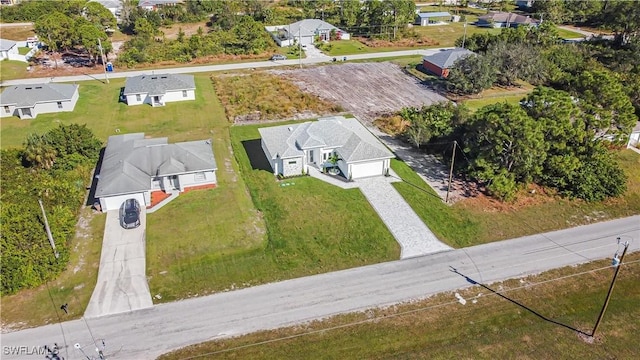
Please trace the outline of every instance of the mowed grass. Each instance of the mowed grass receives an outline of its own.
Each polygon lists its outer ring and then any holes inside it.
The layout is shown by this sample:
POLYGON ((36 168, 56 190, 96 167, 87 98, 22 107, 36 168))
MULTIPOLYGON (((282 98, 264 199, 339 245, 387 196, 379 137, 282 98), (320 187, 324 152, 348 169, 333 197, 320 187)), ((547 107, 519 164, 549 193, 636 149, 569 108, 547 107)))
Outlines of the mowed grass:
MULTIPOLYGON (((166 360, 196 357, 222 359, 431 359, 635 359, 638 354, 636 337, 640 327, 640 309, 637 305, 640 300, 640 253, 627 255, 606 313, 593 343, 586 342, 577 332, 541 319, 530 311, 477 286, 459 292, 468 302, 462 306, 450 292, 422 301, 388 308, 337 316, 330 319, 294 327, 260 332, 236 338, 209 342, 188 347, 165 355, 160 358, 166 360)), ((491 288, 549 318, 590 335, 603 302, 613 273, 609 259, 583 265, 554 270, 539 275, 489 285, 491 288)))
MULTIPOLYGON (((419 34, 434 40, 438 43, 437 47, 451 47, 455 46, 455 40, 464 36, 464 22, 451 23, 451 22, 445 25, 427 26, 414 26, 413 29, 419 34)), ((496 34, 500 33, 501 29, 478 27, 471 24, 476 19, 472 16, 467 16, 468 20, 466 31, 466 36, 468 37, 477 33, 485 33, 496 34)))
MULTIPOLYGON (((24 62, 12 60, 4 60, 0 62, 0 81, 4 81, 12 79, 20 78, 24 78, 28 76, 27 68, 29 64, 24 62)), ((4 118, 2 121, 4 122, 4 118)))
POLYGON ((76 235, 71 242, 71 253, 69 265, 65 271, 56 279, 36 288, 23 290, 14 295, 2 296, 2 330, 15 330, 79 318, 83 315, 96 283, 102 244, 106 214, 98 213, 88 208, 82 208, 81 213, 81 220, 76 227, 76 235), (68 315, 60 310, 60 305, 68 303, 68 315))
POLYGON ((332 41, 329 43, 331 47, 329 51, 325 52, 328 56, 340 56, 358 54, 372 53, 383 52, 387 52, 411 49, 415 49, 417 47, 405 46, 394 46, 376 47, 372 47, 368 46, 357 40, 339 40, 337 41, 332 41))
POLYGON ((556 29, 560 38, 565 39, 584 38, 585 37, 583 34, 576 32, 557 27, 556 28, 556 29))
POLYGON ((218 95, 225 109, 226 115, 231 121, 248 116, 253 120, 268 120, 290 118, 301 112, 308 111, 317 114, 322 114, 338 112, 342 110, 340 107, 311 94, 303 92, 294 84, 280 76, 273 75, 266 72, 217 75, 211 77, 218 95))
POLYGON ((516 105, 523 99, 527 97, 527 93, 519 92, 515 94, 508 94, 500 96, 494 96, 475 99, 469 99, 462 102, 473 112, 474 112, 483 107, 489 105, 499 103, 506 103, 516 105))
POLYGON ((630 150, 620 150, 613 154, 627 175, 627 190, 621 197, 592 203, 538 193, 533 194, 523 190, 514 204, 503 204, 483 196, 462 200, 450 206, 445 205, 428 185, 404 163, 396 160, 392 161, 392 168, 406 182, 393 184, 403 197, 436 235, 441 240, 454 247, 465 247, 500 240, 508 239, 633 215, 640 214, 640 155, 630 150))
POLYGON ((62 124, 78 123, 87 125, 99 139, 106 142, 107 138, 112 135, 136 132, 143 132, 147 135, 155 137, 166 136, 172 142, 208 138, 213 127, 210 105, 211 96, 215 96, 207 75, 200 74, 195 76, 196 86, 196 101, 190 101, 169 103, 164 107, 156 108, 146 105, 131 106, 118 102, 120 88, 124 86, 125 79, 112 79, 108 85, 98 81, 80 81, 79 98, 74 111, 48 114, 39 114, 34 120, 21 120, 17 117, 3 118, 1 124, 1 144, 3 148, 21 146, 29 133, 43 133, 62 124))

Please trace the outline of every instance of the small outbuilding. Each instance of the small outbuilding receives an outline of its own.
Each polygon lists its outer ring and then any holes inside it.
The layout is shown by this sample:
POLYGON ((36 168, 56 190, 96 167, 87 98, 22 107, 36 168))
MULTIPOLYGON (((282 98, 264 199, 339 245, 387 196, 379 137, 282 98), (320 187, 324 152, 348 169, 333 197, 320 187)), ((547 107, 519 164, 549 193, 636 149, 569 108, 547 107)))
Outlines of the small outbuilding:
POLYGON ((195 100, 195 92, 196 88, 193 75, 162 74, 154 75, 141 75, 127 78, 122 96, 128 105, 134 105, 149 104, 152 106, 163 106, 168 102, 195 100))
POLYGON ((63 84, 44 83, 40 84, 20 85, 8 86, 0 96, 0 117, 7 117, 16 116, 22 119, 31 119, 36 118, 38 114, 47 113, 68 112, 73 111, 79 97, 79 85, 75 84, 63 84))
POLYGON ((449 69, 457 60, 476 54, 473 52, 463 48, 453 48, 455 49, 442 50, 432 55, 426 56, 423 57, 423 68, 431 73, 444 78, 448 77, 449 73, 449 69))
POLYGON ((445 21, 450 21, 452 17, 449 12, 427 12, 425 13, 418 13, 415 20, 415 25, 423 26, 436 25, 441 24, 445 21))
POLYGON ((10 40, 4 39, 0 39, 0 60, 11 59, 11 55, 14 54, 19 54, 18 45, 17 47, 17 42, 10 40))

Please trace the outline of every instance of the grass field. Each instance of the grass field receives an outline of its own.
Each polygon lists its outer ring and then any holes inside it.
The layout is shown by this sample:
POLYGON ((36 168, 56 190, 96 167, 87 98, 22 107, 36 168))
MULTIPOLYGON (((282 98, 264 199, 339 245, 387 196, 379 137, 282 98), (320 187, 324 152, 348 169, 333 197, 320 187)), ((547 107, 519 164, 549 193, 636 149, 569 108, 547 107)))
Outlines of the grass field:
POLYGON ((581 225, 604 220, 640 214, 640 155, 630 150, 622 150, 615 153, 616 158, 628 176, 627 190, 622 197, 594 203, 567 199, 554 196, 522 191, 514 204, 503 204, 482 196, 475 198, 463 200, 451 206, 445 205, 427 184, 405 164, 399 161, 392 161, 392 167, 407 183, 393 183, 396 188, 439 239, 454 247, 463 247, 581 225), (416 191, 417 187, 423 191, 416 191))
MULTIPOLYGON (((577 332, 541 319, 528 310, 477 286, 459 292, 467 301, 466 305, 460 305, 451 292, 422 301, 388 308, 338 316, 326 320, 289 328, 260 332, 236 338, 205 343, 185 348, 160 357, 165 360, 196 357, 222 359, 506 359, 636 359, 638 352, 636 339, 640 326, 640 309, 637 305, 640 300, 640 253, 627 255, 606 313, 593 343, 587 343, 577 332)), ((583 265, 554 270, 537 275, 490 285, 492 289, 555 321, 590 334, 603 303, 612 275, 609 259, 583 265)))
POLYGON ((4 60, 0 62, 0 81, 2 81, 19 78, 23 78, 28 76, 27 68, 29 64, 24 62, 12 60, 4 60))
POLYGON ((507 103, 515 105, 520 103, 519 102, 527 96, 527 92, 519 92, 515 94, 507 94, 499 96, 493 96, 480 98, 476 99, 472 99, 464 100, 463 103, 473 112, 485 106, 497 103, 507 103))
POLYGON ((56 279, 45 285, 32 289, 23 290, 16 294, 2 297, 2 330, 17 329, 42 325, 81 317, 88 303, 96 283, 101 251, 106 214, 97 213, 87 207, 80 211, 82 220, 76 227, 76 236, 72 239, 71 254, 68 268, 56 279), (68 315, 64 314, 59 308, 64 303, 68 304, 68 315))
MULTIPOLYGON (((464 26, 464 22, 459 22, 455 23, 447 23, 446 25, 430 26, 415 26, 413 29, 419 34, 425 36, 438 42, 438 47, 450 47, 455 46, 455 42, 458 38, 463 37, 465 31, 464 26)), ((495 34, 500 33, 501 29, 487 28, 478 27, 471 24, 476 18, 472 16, 468 16, 468 23, 466 29, 466 36, 468 37, 477 33, 486 33, 495 34)))
POLYGON ((26 41, 26 38, 36 36, 33 25, 21 25, 19 26, 3 26, 0 30, 2 34, 1 36, 3 39, 7 39, 15 41, 26 41))
POLYGON ((561 28, 556 28, 559 37, 563 39, 565 39, 584 38, 585 36, 579 33, 561 28))
POLYGON ((328 56, 339 56, 357 54, 371 53, 382 52, 387 52, 404 50, 413 49, 417 47, 402 46, 392 47, 370 47, 357 40, 340 40, 330 42, 330 50, 325 52, 328 56))

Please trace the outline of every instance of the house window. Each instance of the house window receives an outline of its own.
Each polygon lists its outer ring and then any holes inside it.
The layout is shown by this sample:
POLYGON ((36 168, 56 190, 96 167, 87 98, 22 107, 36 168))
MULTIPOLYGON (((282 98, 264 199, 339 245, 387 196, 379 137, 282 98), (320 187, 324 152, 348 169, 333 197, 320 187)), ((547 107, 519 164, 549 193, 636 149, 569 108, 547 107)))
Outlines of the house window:
POLYGON ((194 178, 195 181, 203 181, 207 178, 206 177, 204 172, 198 172, 200 173, 195 173, 194 178))
POLYGON ((62 103, 63 102, 57 102, 57 105, 58 109, 62 109, 63 108, 62 103))
POLYGON ((297 163, 297 161, 293 160, 295 161, 289 161, 288 164, 293 165, 297 163))
POLYGON ((4 109, 5 113, 9 114, 10 112, 10 110, 9 106, 4 106, 4 109))
POLYGON ((185 99, 187 96, 187 91, 185 90, 182 91, 182 95, 185 99))
POLYGON ((323 161, 326 161, 328 158, 329 153, 323 153, 323 161))
POLYGON ((141 101, 141 95, 140 94, 136 94, 136 101, 141 101))

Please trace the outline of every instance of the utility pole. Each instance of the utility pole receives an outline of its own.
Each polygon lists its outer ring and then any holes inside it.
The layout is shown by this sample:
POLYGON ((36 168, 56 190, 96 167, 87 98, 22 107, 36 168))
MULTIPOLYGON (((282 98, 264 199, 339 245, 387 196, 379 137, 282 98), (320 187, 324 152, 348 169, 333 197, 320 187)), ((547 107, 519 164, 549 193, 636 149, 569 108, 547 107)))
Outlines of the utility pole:
POLYGON ((467 26, 467 21, 465 18, 465 22, 463 26, 464 28, 463 40, 462 45, 463 50, 465 47, 466 38, 467 26))
POLYGON ((106 83, 109 84, 109 80, 106 69, 105 56, 103 52, 103 48, 101 44, 101 39, 98 38, 99 49, 100 51, 103 68, 105 76, 106 83))
POLYGON ((301 30, 300 27, 298 32, 299 34, 298 44, 299 42, 299 64, 300 70, 302 67, 302 52, 301 35, 301 30))
MULTIPOLYGON (((603 317, 606 310, 615 285, 616 280, 618 275, 625 255, 629 246, 629 242, 628 241, 624 243, 624 249, 620 258, 618 260, 617 253, 614 257, 613 263, 616 268, 613 278, 611 283, 604 303, 598 318, 594 327, 591 334, 592 339, 594 337, 603 317)), ((621 240, 618 238, 618 242, 621 240)))
POLYGON ((449 195, 451 187, 454 166, 455 156, 457 141, 454 140, 452 156, 450 169, 449 180, 446 196, 445 203, 448 203, 449 195))
POLYGON ((59 258, 59 254, 56 249, 55 243, 51 232, 42 201, 40 198, 38 201, 43 215, 45 226, 46 232, 51 246, 54 252, 56 259, 59 258))

